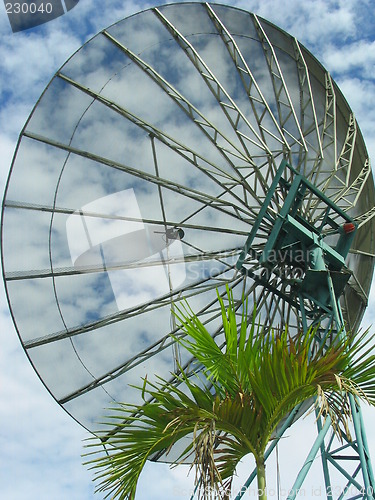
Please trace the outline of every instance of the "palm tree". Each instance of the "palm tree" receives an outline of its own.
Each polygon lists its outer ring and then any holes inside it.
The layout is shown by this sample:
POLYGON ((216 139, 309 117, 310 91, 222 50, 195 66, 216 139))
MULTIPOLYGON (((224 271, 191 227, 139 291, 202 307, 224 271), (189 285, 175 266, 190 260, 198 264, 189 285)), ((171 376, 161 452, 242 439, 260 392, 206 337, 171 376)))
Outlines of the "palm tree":
POLYGON ((103 442, 99 440, 87 446, 94 447, 88 463, 96 472, 96 478, 99 482, 98 490, 119 499, 134 499, 138 479, 147 459, 159 452, 168 453, 174 445, 187 436, 193 437, 173 463, 177 464, 189 458, 196 467, 196 481, 199 498, 206 500, 214 497, 229 498, 232 477, 240 460, 250 452, 256 460, 259 500, 266 500, 265 450, 279 423, 299 404, 310 399, 323 419, 330 418, 334 432, 340 437, 342 428, 347 432, 350 416, 349 393, 375 406, 375 356, 369 353, 367 332, 360 335, 338 335, 330 345, 317 346, 315 328, 292 338, 287 329, 266 331, 256 325, 255 309, 249 323, 247 301, 243 302, 242 313, 239 326, 232 292, 228 289, 228 309, 218 294, 225 337, 225 348, 220 348, 199 319, 186 303, 175 312, 185 335, 175 339, 196 358, 197 371, 188 371, 181 368, 179 374, 174 374, 174 383, 161 379, 152 384, 146 377, 139 388, 144 402, 140 405, 123 404, 114 410, 107 423, 117 428, 111 434, 106 430, 98 434, 105 441, 107 454, 100 453, 103 442))

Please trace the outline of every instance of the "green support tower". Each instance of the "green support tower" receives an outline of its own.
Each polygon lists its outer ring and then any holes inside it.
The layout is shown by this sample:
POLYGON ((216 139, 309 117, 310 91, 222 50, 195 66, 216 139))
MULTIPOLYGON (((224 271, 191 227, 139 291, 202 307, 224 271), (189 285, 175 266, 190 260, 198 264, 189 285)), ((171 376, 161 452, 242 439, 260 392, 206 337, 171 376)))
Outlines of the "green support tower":
MULTIPOLYGON (((356 224, 349 216, 286 162, 282 161, 268 194, 250 233, 236 265, 237 269, 243 274, 256 280, 260 279, 246 267, 246 261, 249 256, 257 258, 266 271, 259 283, 267 288, 267 272, 277 272, 286 262, 289 268, 288 277, 284 278, 285 287, 277 292, 287 302, 300 311, 304 331, 313 326, 318 326, 316 342, 317 347, 333 341, 336 335, 345 335, 345 323, 340 304, 340 298, 351 275, 345 261, 356 234, 356 224), (319 199, 323 212, 318 224, 313 224, 307 215, 301 215, 300 208, 308 198, 319 199), (273 225, 267 242, 261 251, 253 250, 252 246, 258 230, 266 217, 273 225), (270 216, 270 208, 280 189, 286 189, 288 193, 277 215, 270 216)), ((375 490, 375 483, 360 405, 352 396, 350 402, 353 419, 354 434, 350 437, 343 432, 343 443, 336 444, 333 433, 329 440, 325 439, 330 426, 329 418, 322 426, 321 416, 317 420, 318 435, 288 495, 288 500, 293 500, 297 495, 317 453, 321 453, 327 499, 333 500, 333 489, 330 477, 329 466, 333 467, 343 475, 347 481, 339 498, 345 498, 346 492, 356 490, 356 495, 350 498, 374 498, 375 490)), ((298 414, 299 408, 283 424, 278 433, 279 440, 298 414)), ((241 498, 255 476, 254 472, 237 498, 241 498)), ((276 438, 271 445, 267 455, 273 450, 278 441, 276 438)))

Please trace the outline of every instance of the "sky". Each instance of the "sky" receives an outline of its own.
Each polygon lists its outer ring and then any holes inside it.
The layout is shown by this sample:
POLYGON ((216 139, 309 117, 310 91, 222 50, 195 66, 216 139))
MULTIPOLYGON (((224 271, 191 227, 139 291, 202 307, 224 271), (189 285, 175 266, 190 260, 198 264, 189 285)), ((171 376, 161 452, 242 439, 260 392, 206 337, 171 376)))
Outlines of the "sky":
MULTIPOLYGON (((11 320, 3 288, 0 293, 0 443, 1 454, 0 480, 2 497, 12 500, 24 499, 71 499, 75 500, 101 498, 100 494, 95 495, 91 472, 82 465, 83 441, 89 434, 67 414, 53 399, 42 384, 25 356, 11 320)), ((80 0, 79 4, 65 15, 44 25, 13 34, 4 7, 0 5, 0 190, 3 191, 19 133, 37 100, 57 69, 86 41, 102 29, 135 12, 156 5, 150 2, 106 0, 80 0)), ((317 57, 330 72, 346 97, 357 118, 371 158, 375 158, 375 27, 375 14, 371 0, 312 0, 308 2, 295 0, 240 1, 227 3, 251 11, 269 20, 294 36, 317 57)), ((186 479, 187 470, 183 467, 172 470, 162 464, 147 464, 140 482, 137 500, 186 498, 193 478, 186 479)), ((292 447, 294 457, 298 455, 298 440, 306 437, 308 421, 293 430, 283 463, 285 467, 294 460, 289 454, 292 447)), ((369 442, 375 461, 375 433, 370 424, 374 414, 366 409, 364 413, 369 442)), ((375 292, 373 292, 363 323, 364 328, 375 322, 375 292)), ((246 461, 239 470, 238 486, 251 465, 246 461)), ((270 465, 270 474, 275 476, 274 467, 270 465)), ((313 488, 315 483, 311 481, 308 488, 313 488)))

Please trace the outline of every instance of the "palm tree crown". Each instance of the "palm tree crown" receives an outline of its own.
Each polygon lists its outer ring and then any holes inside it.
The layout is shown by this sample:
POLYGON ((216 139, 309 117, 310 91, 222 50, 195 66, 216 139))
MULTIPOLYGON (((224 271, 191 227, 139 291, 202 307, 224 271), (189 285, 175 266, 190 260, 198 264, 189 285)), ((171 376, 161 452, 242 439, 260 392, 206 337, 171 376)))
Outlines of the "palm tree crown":
POLYGON ((94 457, 88 462, 96 471, 96 479, 100 481, 99 491, 108 491, 113 498, 133 499, 140 474, 146 461, 158 452, 167 452, 186 435, 193 437, 174 462, 179 463, 190 458, 197 469, 198 496, 206 500, 215 497, 228 498, 233 475, 240 460, 249 453, 253 454, 257 465, 259 499, 266 499, 266 485, 264 455, 267 446, 281 420, 299 404, 310 399, 325 420, 329 416, 334 430, 339 436, 343 427, 347 433, 350 416, 349 393, 375 406, 375 357, 367 347, 367 332, 360 335, 338 335, 330 345, 318 346, 315 328, 291 338, 287 329, 266 331, 256 324, 256 309, 249 319, 247 301, 243 301, 242 312, 239 319, 232 293, 228 288, 228 308, 218 293, 225 341, 224 348, 219 347, 206 328, 186 303, 175 312, 185 335, 175 339, 196 359, 196 371, 180 368, 179 374, 174 374, 173 383, 159 378, 155 384, 145 378, 140 390, 144 402, 140 405, 124 404, 115 409, 107 422, 117 430, 109 434, 107 430, 97 434, 106 441, 107 454, 95 456, 101 449, 101 441, 88 445, 94 447, 94 457))

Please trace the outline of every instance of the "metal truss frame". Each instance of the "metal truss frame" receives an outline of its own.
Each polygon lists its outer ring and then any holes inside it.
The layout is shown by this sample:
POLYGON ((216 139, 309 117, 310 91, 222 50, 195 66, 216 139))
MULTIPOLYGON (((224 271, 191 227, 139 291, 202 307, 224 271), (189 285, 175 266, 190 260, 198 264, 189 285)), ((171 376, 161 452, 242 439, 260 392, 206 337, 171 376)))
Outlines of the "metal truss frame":
MULTIPOLYGON (((107 29, 100 36, 123 54, 125 61, 135 64, 185 115, 190 124, 197 128, 217 150, 226 168, 218 161, 213 161, 183 141, 105 96, 105 86, 98 92, 64 73, 64 68, 56 73, 55 78, 78 93, 92 98, 88 108, 95 104, 113 112, 149 136, 154 160, 154 173, 96 154, 75 145, 75 129, 69 141, 61 142, 33 132, 31 122, 26 124, 17 147, 26 139, 65 152, 66 157, 61 174, 69 157, 79 157, 122 172, 155 185, 160 193, 174 193, 197 203, 199 208, 180 219, 157 218, 141 219, 143 223, 219 234, 248 235, 247 231, 225 227, 206 227, 193 221, 195 213, 209 209, 256 228, 245 248, 222 248, 216 251, 189 246, 189 242, 182 240, 185 249, 184 262, 213 260, 221 266, 219 271, 192 282, 177 291, 171 290, 154 302, 120 311, 102 318, 22 342, 26 352, 47 344, 73 338, 150 311, 170 306, 174 302, 213 290, 220 284, 227 283, 239 289, 267 315, 270 324, 279 316, 288 324, 291 317, 297 318, 293 328, 300 329, 323 319, 330 328, 334 324, 341 326, 341 312, 333 313, 333 303, 339 308, 338 299, 332 296, 331 306, 292 293, 279 266, 265 272, 258 259, 270 235, 294 177, 300 175, 340 209, 340 217, 345 217, 357 204, 370 175, 370 161, 365 157, 361 172, 353 174, 353 159, 358 133, 354 116, 350 115, 344 144, 337 145, 337 98, 334 84, 328 72, 324 72, 325 110, 319 115, 314 100, 312 78, 303 47, 294 39, 290 37, 290 50, 296 64, 300 107, 293 104, 286 74, 281 64, 280 49, 272 42, 264 22, 254 14, 248 14, 257 36, 270 78, 275 107, 267 98, 241 50, 239 39, 229 31, 215 6, 205 2, 203 7, 212 24, 212 28, 226 50, 235 75, 242 83, 254 120, 250 121, 239 105, 195 47, 193 39, 184 34, 169 20, 162 7, 151 10, 172 38, 206 87, 234 133, 230 137, 172 84, 145 57, 130 50, 107 29), (156 152, 159 145, 181 158, 218 188, 218 196, 213 196, 199 189, 180 184, 162 176, 157 168, 156 152), (283 184, 279 182, 283 175, 278 166, 282 159, 300 167, 300 172, 289 168, 283 184), (332 164, 324 160, 329 151, 333 159, 332 164), (271 152, 268 139, 277 144, 271 152), (227 272, 232 272, 232 279, 227 278, 227 272)), ((49 242, 51 268, 20 271, 4 271, 5 284, 20 280, 53 279, 56 302, 55 278, 104 271, 102 266, 55 268, 51 252, 51 237, 54 214, 72 215, 77 211, 56 205, 58 184, 51 205, 34 204, 5 198, 2 211, 11 210, 51 214, 49 242)), ((172 345, 170 333, 178 334, 178 328, 172 327, 170 332, 135 356, 130 357, 85 385, 59 399, 62 405, 109 383, 172 345)), ((368 483, 373 486, 373 477, 368 460, 368 451, 359 409, 356 415, 356 440, 353 446, 345 444, 360 461, 360 471, 368 470, 368 483)), ((332 441, 325 444, 322 426, 314 452, 320 450, 323 456, 323 466, 328 486, 328 463, 345 472, 339 457, 344 448, 336 448, 332 441)), ((300 212, 311 225, 322 219, 321 200, 313 189, 306 198, 300 212)), ((368 297, 354 274, 347 285, 367 304, 368 297)), ((359 229, 375 217, 375 207, 353 218, 359 229)), ((201 317, 212 311, 205 321, 210 322, 218 314, 212 301, 197 313, 201 317)), ((280 435, 291 425, 295 418, 294 412, 286 421, 280 435)), ((83 216, 103 218, 102 213, 80 212, 83 216)), ((355 249, 350 252, 375 258, 374 254, 355 249)), ((128 269, 132 264, 120 263, 112 269, 128 269)), ((351 484, 360 484, 356 474, 351 484)), ((119 220, 138 220, 124 217, 115 216, 119 220)), ((271 452, 276 444, 276 439, 266 453, 271 452)))
MULTIPOLYGON (((333 433, 327 440, 330 423, 328 417, 323 425, 321 417, 317 416, 317 437, 289 492, 287 500, 295 500, 316 456, 320 452, 325 483, 327 500, 335 500, 330 476, 329 465, 338 471, 347 481, 346 485, 342 488, 337 500, 342 500, 348 492, 352 493, 353 487, 357 492, 352 498, 375 499, 375 482, 361 410, 359 403, 354 397, 350 396, 350 401, 354 430, 354 439, 343 432, 343 442, 339 444, 333 433), (349 470, 348 464, 355 464, 354 472, 349 470)), ((305 290, 303 280, 286 300, 297 302, 302 318, 303 330, 307 331, 311 326, 325 324, 325 328, 318 330, 317 343, 322 346, 336 335, 346 335, 344 322, 339 300, 340 296, 336 294, 332 275, 346 272, 344 261, 341 270, 330 271, 329 250, 321 241, 321 255, 325 254, 326 282, 325 286, 327 293, 323 298, 320 294, 315 296, 305 290), (315 308, 307 310, 306 303, 315 303, 315 308)), ((289 234, 293 234, 293 227, 289 223, 289 215, 295 212, 294 207, 301 203, 300 193, 306 196, 306 191, 301 191, 301 183, 305 185, 327 203, 327 207, 343 216, 348 223, 352 220, 343 211, 299 174, 295 172, 296 176, 290 188, 289 194, 275 224, 275 228, 268 241, 268 246, 272 247, 277 243, 282 227, 288 225, 289 234)), ((239 270, 243 270, 246 262, 245 256, 251 252, 251 246, 257 231, 257 227, 264 216, 286 169, 295 170, 286 163, 282 162, 266 200, 259 213, 259 218, 253 227, 243 250, 236 265, 239 270)), ((288 418, 267 451, 266 458, 268 458, 286 429, 293 424, 294 415, 298 413, 298 407, 288 418)), ((256 468, 237 495, 236 500, 241 499, 256 476, 256 468)), ((338 243, 336 248, 345 260, 350 244, 350 239, 345 245, 338 243)), ((309 238, 310 231, 306 228, 310 225, 307 220, 305 226, 298 226, 297 237, 303 232, 303 239, 309 238)), ((314 228, 316 235, 315 243, 321 240, 319 236, 323 226, 314 228)), ((267 251, 265 247, 261 259, 267 263, 267 251)))

